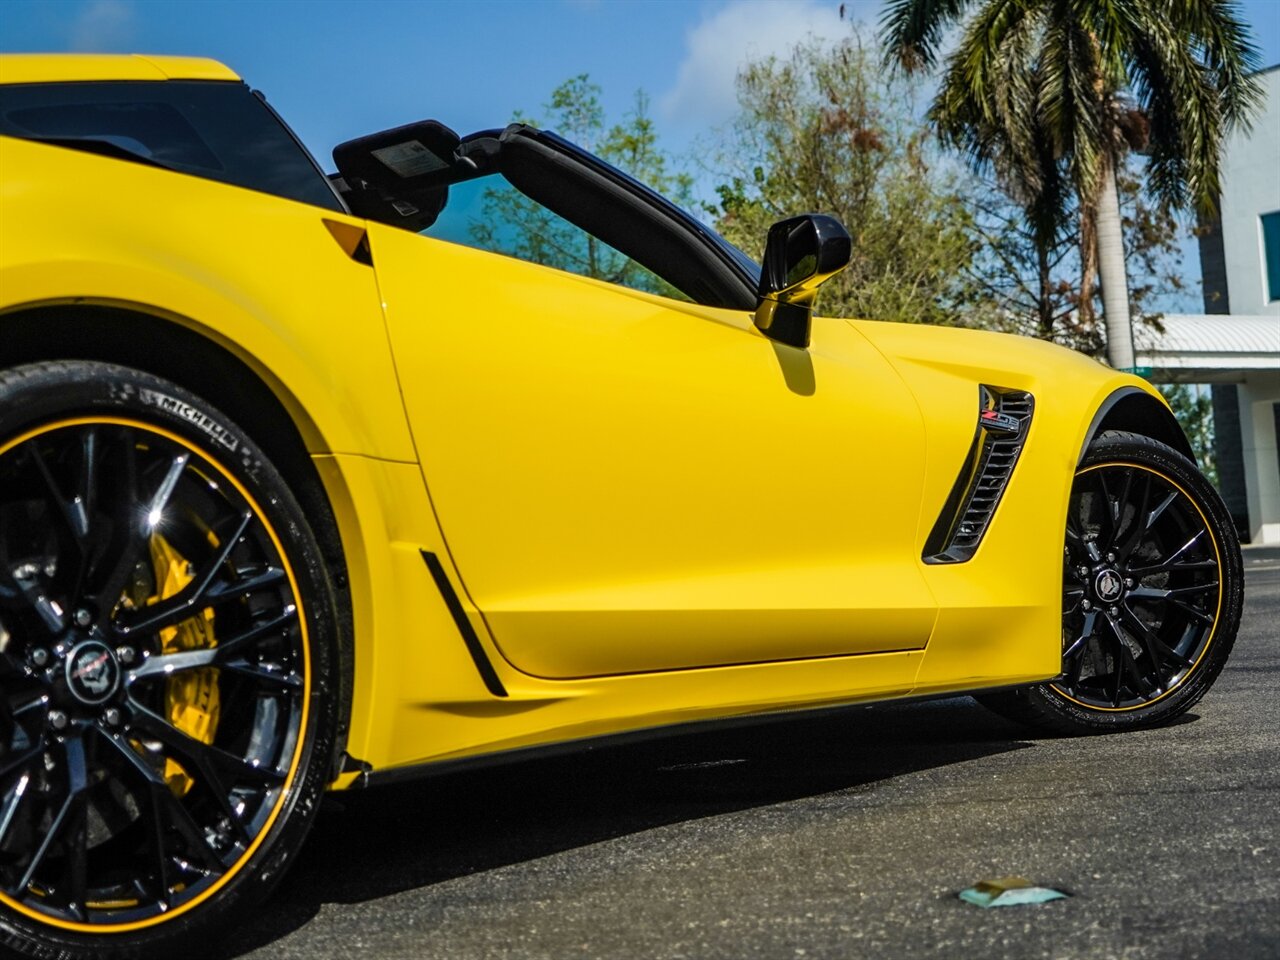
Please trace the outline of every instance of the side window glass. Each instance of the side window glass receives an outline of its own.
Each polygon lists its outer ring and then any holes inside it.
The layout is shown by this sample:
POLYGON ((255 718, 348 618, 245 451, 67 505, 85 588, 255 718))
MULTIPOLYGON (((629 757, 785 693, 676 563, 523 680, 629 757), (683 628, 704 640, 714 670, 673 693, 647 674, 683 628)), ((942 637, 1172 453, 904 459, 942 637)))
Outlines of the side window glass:
POLYGON ((233 82, 165 81, 125 82, 101 82, 0 85, 0 134, 31 139, 52 139, 65 146, 84 140, 87 149, 94 143, 114 146, 125 154, 180 172, 227 183, 334 210, 342 209, 320 170, 272 112, 244 84, 233 82))
POLYGON ((6 120, 25 130, 42 137, 87 138, 109 142, 137 155, 173 166, 205 171, 222 171, 222 165, 189 122, 171 104, 137 101, 136 102, 59 104, 7 111, 6 120))
POLYGON ((466 245, 642 291, 688 302, 690 298, 643 266, 522 194, 500 176, 489 176, 451 186, 447 204, 433 225, 424 231, 426 235, 466 245))

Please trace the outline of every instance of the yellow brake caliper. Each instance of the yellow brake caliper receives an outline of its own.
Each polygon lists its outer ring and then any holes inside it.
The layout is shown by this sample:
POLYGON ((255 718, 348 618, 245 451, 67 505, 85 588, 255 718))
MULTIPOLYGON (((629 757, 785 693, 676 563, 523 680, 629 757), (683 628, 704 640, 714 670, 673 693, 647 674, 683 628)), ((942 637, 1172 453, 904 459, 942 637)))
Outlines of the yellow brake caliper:
MULTIPOLYGON (((203 667, 178 673, 167 680, 166 709, 170 724, 195 739, 211 745, 217 732, 220 708, 218 667, 203 667)), ((157 593, 147 603, 155 603, 175 595, 194 579, 187 560, 159 533, 151 535, 150 544, 157 593)), ((207 608, 183 622, 160 631, 161 653, 168 654, 216 647, 213 608, 207 608)), ((193 780, 181 764, 166 757, 164 777, 175 796, 183 796, 192 788, 193 780)))

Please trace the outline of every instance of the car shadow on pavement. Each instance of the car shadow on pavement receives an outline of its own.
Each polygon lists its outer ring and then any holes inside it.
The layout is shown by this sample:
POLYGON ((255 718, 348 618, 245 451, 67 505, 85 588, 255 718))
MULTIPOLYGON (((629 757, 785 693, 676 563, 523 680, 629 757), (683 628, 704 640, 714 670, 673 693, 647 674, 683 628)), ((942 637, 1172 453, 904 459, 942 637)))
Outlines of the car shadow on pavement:
POLYGON ((271 944, 308 923, 326 903, 359 903, 662 826, 833 792, 871 792, 888 779, 1028 747, 1041 735, 986 711, 967 697, 929 702, 858 707, 815 715, 793 714, 750 726, 672 735, 653 740, 440 775, 418 781, 341 794, 327 802, 298 859, 273 897, 219 949, 222 956, 236 957, 271 944))

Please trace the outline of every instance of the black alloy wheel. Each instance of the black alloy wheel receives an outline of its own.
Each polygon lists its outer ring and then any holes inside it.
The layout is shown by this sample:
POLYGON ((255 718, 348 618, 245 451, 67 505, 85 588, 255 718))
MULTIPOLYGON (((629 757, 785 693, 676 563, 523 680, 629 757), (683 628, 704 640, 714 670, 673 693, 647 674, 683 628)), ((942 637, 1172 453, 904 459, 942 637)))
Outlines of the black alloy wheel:
POLYGON ((317 682, 331 662, 331 599, 299 509, 265 460, 225 418, 175 386, 133 371, 97 364, 44 364, 0 374, 0 399, 22 398, 0 424, 0 941, 37 956, 53 947, 67 956, 138 956, 190 937, 237 902, 266 894, 262 863, 290 855, 305 832, 315 803, 298 803, 323 788, 323 759, 333 728, 333 710, 317 682))
POLYGON ((1238 541, 1220 498, 1193 464, 1164 444, 1132 433, 1110 433, 1097 440, 1076 473, 1066 517, 1063 605, 1063 671, 1058 679, 1032 688, 980 698, 983 703, 1005 715, 1068 732, 1098 732, 1154 725, 1184 712, 1205 693, 1225 663, 1238 627, 1242 600, 1242 571, 1238 541))

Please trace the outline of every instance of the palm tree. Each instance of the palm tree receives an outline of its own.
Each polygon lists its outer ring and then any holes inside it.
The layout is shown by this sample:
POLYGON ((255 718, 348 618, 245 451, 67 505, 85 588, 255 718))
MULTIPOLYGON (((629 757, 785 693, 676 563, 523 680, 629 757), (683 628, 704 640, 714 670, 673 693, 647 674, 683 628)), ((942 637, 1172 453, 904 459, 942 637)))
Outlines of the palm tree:
POLYGON ((976 169, 994 169, 1036 224, 1038 237, 1047 240, 1065 208, 1066 186, 1076 193, 1080 215, 1081 283, 1079 306, 1082 321, 1091 319, 1095 276, 1100 279, 1110 364, 1121 369, 1134 366, 1116 173, 1129 149, 1141 149, 1147 154, 1147 187, 1155 198, 1175 208, 1212 212, 1220 193, 1220 144, 1233 127, 1246 127, 1263 94, 1254 74, 1260 60, 1236 3, 1229 0, 889 0, 881 23, 888 55, 909 71, 933 68, 946 30, 972 12, 947 60, 930 116, 944 142, 965 151, 976 169))

